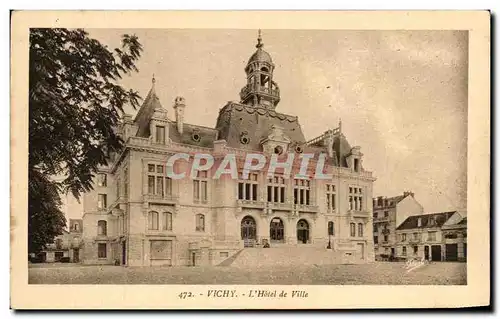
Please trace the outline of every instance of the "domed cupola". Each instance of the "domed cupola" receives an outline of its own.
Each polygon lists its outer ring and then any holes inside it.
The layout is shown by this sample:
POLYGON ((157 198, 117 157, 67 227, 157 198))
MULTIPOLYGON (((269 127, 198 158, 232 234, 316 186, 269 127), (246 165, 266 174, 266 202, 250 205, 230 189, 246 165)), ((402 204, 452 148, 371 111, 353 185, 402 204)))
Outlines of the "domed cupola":
POLYGON ((245 69, 247 77, 247 85, 243 87, 240 93, 241 103, 265 108, 274 109, 280 100, 279 88, 276 82, 273 81, 273 77, 274 65, 271 57, 269 53, 263 50, 264 43, 263 45, 260 29, 256 46, 257 50, 250 58, 245 69))

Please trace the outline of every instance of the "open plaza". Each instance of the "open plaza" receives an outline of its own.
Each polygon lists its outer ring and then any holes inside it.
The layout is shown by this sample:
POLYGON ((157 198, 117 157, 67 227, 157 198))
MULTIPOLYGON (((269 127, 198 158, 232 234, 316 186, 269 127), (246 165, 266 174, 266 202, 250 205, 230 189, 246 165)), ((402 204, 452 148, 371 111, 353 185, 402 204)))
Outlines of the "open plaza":
POLYGON ((296 265, 291 266, 247 268, 203 266, 199 267, 124 267, 104 265, 100 266, 87 266, 55 263, 51 264, 31 264, 29 270, 29 284, 157 284, 161 285, 182 284, 223 284, 260 285, 264 284, 285 285, 429 285, 467 285, 466 263, 450 262, 436 262, 426 263, 416 267, 408 267, 406 263, 398 262, 376 262, 363 264, 311 265, 302 266, 296 265))

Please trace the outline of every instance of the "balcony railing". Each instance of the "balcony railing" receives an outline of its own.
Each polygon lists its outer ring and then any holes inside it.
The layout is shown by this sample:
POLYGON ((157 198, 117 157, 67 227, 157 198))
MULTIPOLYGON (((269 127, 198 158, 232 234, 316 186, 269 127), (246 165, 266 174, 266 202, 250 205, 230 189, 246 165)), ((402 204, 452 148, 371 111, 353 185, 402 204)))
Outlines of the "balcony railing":
POLYGON ((258 92, 268 94, 268 95, 279 96, 279 89, 271 89, 267 87, 264 86, 254 85, 249 84, 247 85, 241 89, 240 94, 242 98, 246 97, 249 93, 254 92, 258 92))
POLYGON ((295 204, 294 210, 296 211, 305 212, 316 213, 319 211, 319 207, 316 205, 307 205, 295 204))
POLYGON ((293 210, 293 204, 289 203, 270 202, 267 202, 268 209, 269 208, 275 210, 293 210))
POLYGON ((143 199, 146 201, 154 203, 167 204, 177 204, 178 202, 178 197, 174 195, 163 195, 145 194, 143 199))
POLYGON ((367 211, 361 211, 351 210, 347 212, 349 213, 348 214, 354 217, 369 218, 371 215, 371 213, 367 211))
POLYGON ((263 201, 251 200, 237 200, 237 206, 241 207, 250 208, 258 208, 262 209, 265 207, 265 203, 263 201))
POLYGON ((382 235, 383 233, 385 235, 390 234, 390 230, 388 229, 382 229, 381 233, 382 231, 382 235))

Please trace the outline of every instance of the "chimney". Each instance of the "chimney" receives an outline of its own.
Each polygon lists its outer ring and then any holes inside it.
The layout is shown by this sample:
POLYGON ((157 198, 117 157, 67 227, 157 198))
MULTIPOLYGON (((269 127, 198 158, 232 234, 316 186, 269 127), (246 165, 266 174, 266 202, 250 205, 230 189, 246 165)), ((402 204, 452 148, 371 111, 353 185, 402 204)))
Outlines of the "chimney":
POLYGON ((184 109, 185 111, 185 99, 179 96, 175 98, 174 106, 175 114, 175 116, 177 125, 177 129, 180 135, 181 134, 183 133, 184 109))

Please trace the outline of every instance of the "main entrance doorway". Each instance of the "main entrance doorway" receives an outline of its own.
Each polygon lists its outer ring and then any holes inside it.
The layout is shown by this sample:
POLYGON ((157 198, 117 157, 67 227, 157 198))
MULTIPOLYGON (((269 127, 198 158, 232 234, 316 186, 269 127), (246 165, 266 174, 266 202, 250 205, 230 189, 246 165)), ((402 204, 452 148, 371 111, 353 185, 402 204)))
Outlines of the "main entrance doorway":
POLYGON ((279 218, 276 217, 271 220, 270 225, 270 240, 276 242, 284 242, 284 226, 283 221, 279 218))
POLYGON ((434 261, 441 261, 441 246, 439 245, 432 245, 431 248, 431 260, 434 261))
POLYGON ((303 219, 302 219, 297 222, 297 239, 298 243, 304 243, 304 244, 308 243, 309 239, 309 225, 307 221, 303 219))
POLYGON ((255 245, 256 235, 256 223, 253 217, 249 216, 247 216, 242 219, 241 224, 241 237, 243 241, 244 239, 244 247, 252 247, 255 245))

